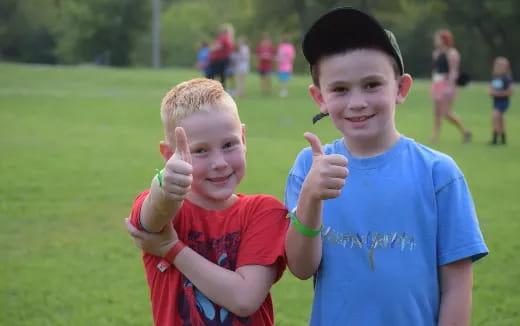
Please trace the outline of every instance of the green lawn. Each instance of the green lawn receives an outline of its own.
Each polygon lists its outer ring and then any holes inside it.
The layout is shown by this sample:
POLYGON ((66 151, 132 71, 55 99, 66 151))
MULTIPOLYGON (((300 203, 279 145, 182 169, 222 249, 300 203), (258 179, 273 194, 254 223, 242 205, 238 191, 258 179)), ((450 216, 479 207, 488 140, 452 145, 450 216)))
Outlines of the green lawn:
MULTIPOLYGON (((63 67, 29 66, 0 63, 0 246, 1 250, 0 285, 0 325, 151 325, 150 307, 140 254, 126 233, 123 223, 135 195, 148 186, 156 168, 163 166, 157 145, 162 136, 159 114, 160 101, 167 90, 179 81, 197 76, 193 70, 108 69, 89 67, 63 67)), ((462 146, 459 135, 452 126, 444 125, 440 142, 433 147, 454 157, 465 174, 473 194, 484 235, 492 254, 474 266, 475 277, 473 325, 520 325, 520 202, 518 198, 520 149, 520 100, 513 99, 513 106, 507 114, 508 146, 492 148, 486 145, 490 135, 490 101, 485 92, 485 84, 474 83, 461 91, 455 109, 474 133, 474 143, 462 146)), ((301 134, 306 131, 316 132, 324 142, 337 138, 338 134, 327 119, 313 127, 310 119, 317 110, 307 94, 308 76, 298 76, 292 81, 289 98, 260 95, 258 76, 250 75, 248 97, 238 100, 241 117, 247 126, 248 156, 248 174, 239 190, 246 193, 270 193, 282 199, 286 175, 300 149, 307 145, 301 134)), ((309 315, 312 292, 311 283, 296 280, 288 272, 273 289, 278 325, 305 325, 309 315)), ((431 130, 431 104, 427 94, 429 83, 417 80, 408 99, 397 111, 397 124, 402 133, 426 143, 431 130)))

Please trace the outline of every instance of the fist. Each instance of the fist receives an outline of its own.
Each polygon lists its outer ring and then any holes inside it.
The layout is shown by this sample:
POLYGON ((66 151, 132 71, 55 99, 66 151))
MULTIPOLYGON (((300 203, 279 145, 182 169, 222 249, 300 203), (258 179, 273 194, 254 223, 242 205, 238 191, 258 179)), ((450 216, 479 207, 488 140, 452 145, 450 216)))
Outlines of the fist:
POLYGON ((317 136, 311 133, 305 133, 304 137, 309 143, 312 149, 313 161, 312 166, 305 180, 302 188, 305 187, 310 193, 312 198, 323 200, 335 198, 341 194, 341 190, 345 184, 345 179, 349 173, 348 169, 346 168, 348 161, 344 156, 337 154, 325 155, 323 152, 320 140, 317 136))
POLYGON ((162 188, 163 191, 166 196, 171 199, 180 201, 184 199, 189 192, 192 182, 192 172, 191 155, 186 134, 182 127, 177 127, 175 130, 175 138, 176 144, 174 153, 167 162, 163 173, 162 188))

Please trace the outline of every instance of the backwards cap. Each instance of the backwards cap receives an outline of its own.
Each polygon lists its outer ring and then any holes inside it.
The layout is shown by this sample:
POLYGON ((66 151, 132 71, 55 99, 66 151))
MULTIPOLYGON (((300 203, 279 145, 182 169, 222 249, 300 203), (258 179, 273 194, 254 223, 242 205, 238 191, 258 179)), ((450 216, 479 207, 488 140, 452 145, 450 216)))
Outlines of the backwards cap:
MULTIPOLYGON (((317 63, 322 57, 342 52, 351 49, 372 48, 376 47, 386 52, 396 60, 401 76, 404 72, 404 65, 401 53, 395 37, 391 31, 387 30, 373 17, 359 10, 349 7, 340 7, 328 12, 319 18, 309 29, 306 33, 303 40, 302 45, 303 54, 311 67, 317 63)), ((313 118, 313 123, 328 115, 324 113, 320 113, 313 118)))
POLYGON ((303 54, 311 66, 317 63, 321 57, 351 49, 377 47, 394 57, 398 65, 400 73, 404 74, 404 66, 401 53, 394 35, 390 31, 385 29, 375 18, 359 10, 349 7, 342 7, 333 10, 320 17, 310 28, 305 34, 302 45, 303 54))

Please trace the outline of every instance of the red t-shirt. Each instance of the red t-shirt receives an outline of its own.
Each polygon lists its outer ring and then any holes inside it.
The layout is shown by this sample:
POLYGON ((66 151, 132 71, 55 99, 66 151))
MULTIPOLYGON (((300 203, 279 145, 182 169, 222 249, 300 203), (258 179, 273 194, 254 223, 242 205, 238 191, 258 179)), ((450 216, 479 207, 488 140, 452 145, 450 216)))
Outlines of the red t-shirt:
POLYGON ((209 61, 211 62, 224 59, 230 57, 234 47, 233 43, 228 35, 224 33, 221 33, 216 40, 217 43, 219 43, 220 47, 216 50, 210 52, 209 57, 209 61))
MULTIPOLYGON (((239 199, 231 206, 221 211, 209 211, 201 208, 186 200, 174 220, 174 227, 181 241, 210 261, 230 270, 234 270, 245 265, 271 265, 276 263, 278 267, 276 281, 280 278, 286 266, 284 251, 284 240, 288 225, 287 211, 284 205, 274 197, 266 195, 247 195, 239 194, 239 199)), ((270 293, 258 310, 248 318, 241 318, 212 302, 172 265, 162 272, 157 266, 166 263, 162 258, 143 252, 143 259, 150 292, 154 322, 156 326, 189 325, 230 325, 274 325, 274 314, 272 301, 270 293)), ((141 206, 149 191, 145 191, 136 197, 132 210, 131 217, 132 224, 142 230, 139 220, 141 206)))
POLYGON ((274 58, 276 54, 276 50, 272 44, 266 43, 261 42, 257 47, 255 50, 258 60, 258 70, 261 71, 271 71, 273 67, 273 64, 274 58))

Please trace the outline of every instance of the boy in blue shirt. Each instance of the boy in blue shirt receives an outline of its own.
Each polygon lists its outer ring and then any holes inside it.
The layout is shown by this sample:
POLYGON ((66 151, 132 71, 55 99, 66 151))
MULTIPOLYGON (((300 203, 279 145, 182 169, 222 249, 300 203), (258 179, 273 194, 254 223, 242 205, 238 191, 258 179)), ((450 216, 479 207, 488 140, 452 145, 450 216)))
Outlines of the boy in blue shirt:
POLYGON ((308 90, 321 112, 315 120, 328 116, 344 137, 322 147, 318 137, 310 132, 303 135, 311 145, 300 152, 287 180, 286 201, 292 220, 286 239, 286 253, 290 270, 301 280, 315 276, 315 291, 310 325, 468 325, 470 320, 472 283, 472 262, 486 255, 488 251, 480 231, 472 199, 463 174, 449 156, 428 148, 402 135, 396 130, 394 116, 396 105, 404 102, 412 83, 412 77, 405 73, 401 54, 394 36, 369 15, 351 8, 338 8, 319 18, 305 35, 302 46, 304 55, 310 65, 313 83, 308 90))

